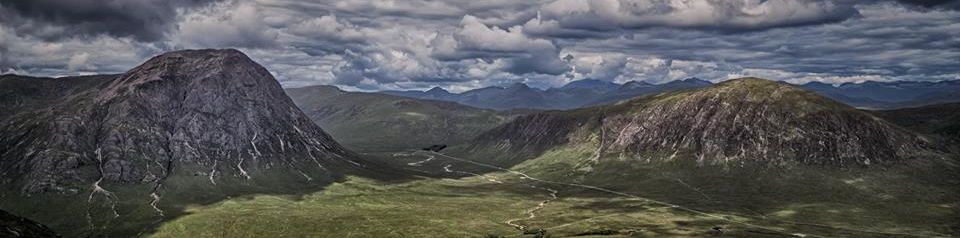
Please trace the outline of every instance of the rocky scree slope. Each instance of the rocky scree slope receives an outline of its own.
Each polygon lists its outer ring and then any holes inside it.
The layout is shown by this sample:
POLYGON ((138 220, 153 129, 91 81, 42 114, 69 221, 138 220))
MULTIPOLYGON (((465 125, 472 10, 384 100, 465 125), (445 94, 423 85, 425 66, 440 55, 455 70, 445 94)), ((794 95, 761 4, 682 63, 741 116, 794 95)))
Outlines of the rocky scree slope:
POLYGON ((24 81, 23 77, 5 76, 1 82, 16 81, 20 84, 40 84, 52 82, 56 87, 71 87, 66 93, 49 96, 56 100, 28 99, 21 95, 3 95, 1 99, 18 98, 19 102, 35 102, 33 106, 20 108, 0 121, 0 177, 4 185, 13 186, 25 193, 52 191, 69 193, 89 189, 99 191, 101 183, 132 184, 154 184, 154 192, 160 189, 165 179, 175 173, 208 175, 211 183, 216 183, 218 178, 255 179, 264 171, 276 169, 300 174, 306 179, 332 177, 337 173, 330 168, 352 168, 361 166, 351 153, 344 149, 304 115, 284 93, 279 84, 268 71, 237 50, 189 50, 172 52, 157 56, 120 76, 91 79, 48 79, 24 81))
POLYGON ((906 159, 927 148, 925 139, 876 117, 795 86, 756 78, 745 78, 727 81, 704 89, 690 90, 639 98, 613 105, 561 112, 548 112, 526 116, 482 134, 464 150, 474 153, 494 152, 526 155, 496 158, 502 164, 514 164, 550 149, 577 144, 592 144, 597 150, 594 159, 612 156, 640 159, 673 158, 693 158, 700 163, 736 165, 742 163, 755 163, 774 166, 785 166, 793 164, 812 164, 845 166, 866 165, 906 159))

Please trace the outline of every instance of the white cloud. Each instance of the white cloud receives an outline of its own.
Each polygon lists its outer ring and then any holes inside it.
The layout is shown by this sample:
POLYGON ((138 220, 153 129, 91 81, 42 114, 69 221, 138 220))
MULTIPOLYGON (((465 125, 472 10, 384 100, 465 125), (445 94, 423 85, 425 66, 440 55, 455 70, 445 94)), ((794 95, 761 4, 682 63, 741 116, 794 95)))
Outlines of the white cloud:
POLYGON ((212 47, 216 48, 231 47, 266 47, 274 44, 278 34, 275 29, 269 28, 263 20, 262 9, 250 2, 229 1, 211 5, 202 9, 184 14, 183 19, 178 25, 178 29, 175 33, 175 42, 179 45, 190 47, 212 47))
POLYGON ((90 54, 86 52, 82 52, 71 56, 67 64, 67 70, 96 70, 89 63, 90 54))
POLYGON ((508 29, 501 29, 495 26, 488 26, 480 22, 475 16, 465 15, 461 22, 461 29, 455 33, 456 38, 464 50, 480 50, 504 52, 554 51, 556 48, 550 41, 543 39, 536 39, 527 37, 523 32, 523 26, 515 26, 508 29))

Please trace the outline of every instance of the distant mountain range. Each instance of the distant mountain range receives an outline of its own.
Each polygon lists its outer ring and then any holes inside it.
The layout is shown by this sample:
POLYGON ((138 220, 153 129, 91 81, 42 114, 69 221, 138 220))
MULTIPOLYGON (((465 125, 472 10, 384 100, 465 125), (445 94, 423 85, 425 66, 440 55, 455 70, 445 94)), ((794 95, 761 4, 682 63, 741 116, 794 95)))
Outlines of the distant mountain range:
MULTIPOLYGON (((652 84, 641 81, 632 81, 622 84, 593 79, 578 80, 558 88, 541 89, 533 88, 521 83, 517 83, 504 87, 487 87, 459 93, 452 93, 438 87, 425 91, 381 91, 385 94, 415 98, 455 102, 475 107, 500 110, 521 108, 536 109, 572 109, 613 103, 636 97, 680 90, 700 88, 711 86, 711 82, 695 78, 681 80, 660 84, 652 84)), ((864 83, 847 83, 836 86, 818 82, 807 83, 799 86, 829 98, 857 108, 876 109, 892 109, 953 102, 960 102, 960 81, 924 82, 901 81, 897 82, 879 82, 869 81, 864 83)))
POLYGON ((559 88, 542 89, 532 88, 519 82, 506 87, 487 87, 459 93, 451 93, 441 88, 436 87, 426 91, 386 91, 380 92, 385 94, 423 99, 449 101, 475 107, 499 110, 514 109, 571 109, 611 103, 635 97, 677 90, 699 88, 710 86, 711 82, 693 78, 682 80, 674 81, 663 84, 651 84, 643 82, 630 82, 623 84, 617 84, 601 80, 589 79, 575 81, 559 88))
POLYGON ((869 109, 890 109, 922 106, 943 103, 960 102, 960 79, 951 81, 929 82, 903 81, 887 82, 868 81, 863 83, 844 83, 836 86, 818 82, 807 83, 800 86, 832 99, 839 101, 854 107, 869 109))

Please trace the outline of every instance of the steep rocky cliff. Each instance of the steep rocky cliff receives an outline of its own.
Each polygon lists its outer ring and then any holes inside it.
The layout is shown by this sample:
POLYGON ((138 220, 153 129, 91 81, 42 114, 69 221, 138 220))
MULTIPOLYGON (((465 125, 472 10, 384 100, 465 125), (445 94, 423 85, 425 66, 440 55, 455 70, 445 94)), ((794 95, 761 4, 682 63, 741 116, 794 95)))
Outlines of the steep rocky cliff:
POLYGON ((879 118, 791 85, 755 78, 745 78, 727 81, 708 88, 663 94, 635 99, 619 104, 565 112, 551 112, 524 117, 479 136, 472 150, 481 151, 498 148, 515 153, 538 153, 559 146, 574 144, 595 144, 597 149, 596 158, 614 156, 622 158, 648 159, 691 158, 700 163, 725 164, 755 163, 778 166, 793 164, 831 164, 841 166, 866 165, 910 158, 925 147, 925 140, 879 118))

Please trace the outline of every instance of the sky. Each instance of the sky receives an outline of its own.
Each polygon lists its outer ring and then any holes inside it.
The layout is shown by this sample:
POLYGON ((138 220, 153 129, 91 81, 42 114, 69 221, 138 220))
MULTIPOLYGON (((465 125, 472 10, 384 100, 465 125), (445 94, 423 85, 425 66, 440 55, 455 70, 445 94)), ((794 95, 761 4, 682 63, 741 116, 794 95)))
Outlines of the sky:
POLYGON ((483 87, 522 83, 541 88, 560 86, 571 81, 590 78, 614 82, 642 81, 660 83, 694 77, 716 82, 748 76, 798 83, 816 81, 834 84, 869 81, 927 81, 960 80, 960 1, 928 0, 723 0, 554 0, 532 1, 506 0, 357 0, 328 1, 290 0, 0 0, 0 73, 51 76, 121 73, 153 56, 170 50, 204 48, 238 48, 268 69, 286 87, 333 85, 359 91, 426 89, 437 86, 456 92, 483 87))

